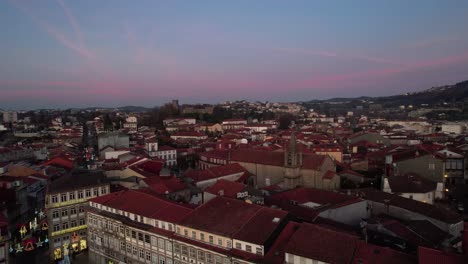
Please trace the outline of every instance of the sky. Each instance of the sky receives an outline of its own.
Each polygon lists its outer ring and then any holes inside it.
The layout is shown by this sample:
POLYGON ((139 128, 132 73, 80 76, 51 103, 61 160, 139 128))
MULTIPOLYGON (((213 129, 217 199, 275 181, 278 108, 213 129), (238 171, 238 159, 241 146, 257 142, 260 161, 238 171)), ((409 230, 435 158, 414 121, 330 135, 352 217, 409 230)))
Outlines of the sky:
POLYGON ((182 103, 210 103, 238 100, 281 102, 342 97, 393 95, 468 80, 468 1, 464 0, 395 0, 387 1, 299 0, 287 1, 265 0, 208 1, 110 0, 0 0, 0 108, 9 109, 58 108, 131 105, 156 106, 177 98, 182 103))

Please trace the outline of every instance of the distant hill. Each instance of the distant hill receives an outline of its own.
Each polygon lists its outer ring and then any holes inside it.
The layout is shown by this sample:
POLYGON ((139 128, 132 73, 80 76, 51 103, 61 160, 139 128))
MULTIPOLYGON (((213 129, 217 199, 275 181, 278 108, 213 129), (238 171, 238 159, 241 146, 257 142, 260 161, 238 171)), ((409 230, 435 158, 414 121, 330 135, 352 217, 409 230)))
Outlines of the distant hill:
POLYGON ((137 113, 138 112, 145 112, 151 109, 151 108, 144 107, 140 106, 124 106, 120 107, 89 107, 81 109, 82 110, 89 110, 93 111, 97 109, 107 111, 117 111, 130 113, 131 112, 137 113))
POLYGON ((468 101, 468 80, 456 84, 430 88, 419 92, 408 93, 399 95, 379 97, 365 97, 365 96, 354 98, 335 98, 324 100, 312 100, 308 103, 317 103, 321 102, 336 103, 344 103, 359 100, 372 101, 377 104, 392 105, 407 105, 411 104, 415 105, 426 104, 435 105, 433 104, 452 103, 468 101))

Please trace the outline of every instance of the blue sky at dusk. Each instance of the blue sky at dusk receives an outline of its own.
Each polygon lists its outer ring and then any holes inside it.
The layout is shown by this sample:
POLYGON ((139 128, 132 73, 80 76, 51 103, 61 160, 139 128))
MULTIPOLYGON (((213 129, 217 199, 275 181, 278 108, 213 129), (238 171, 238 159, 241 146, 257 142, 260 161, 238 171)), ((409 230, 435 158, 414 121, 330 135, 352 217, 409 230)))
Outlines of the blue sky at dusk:
POLYGON ((154 106, 176 98, 183 103, 214 103, 220 101, 242 99, 267 101, 290 101, 366 95, 370 96, 389 95, 425 89, 433 86, 454 83, 468 79, 468 1, 434 1, 430 0, 398 1, 188 1, 47 0, 34 1, 6 0, 0 2, 0 108, 36 108, 133 105, 154 106))

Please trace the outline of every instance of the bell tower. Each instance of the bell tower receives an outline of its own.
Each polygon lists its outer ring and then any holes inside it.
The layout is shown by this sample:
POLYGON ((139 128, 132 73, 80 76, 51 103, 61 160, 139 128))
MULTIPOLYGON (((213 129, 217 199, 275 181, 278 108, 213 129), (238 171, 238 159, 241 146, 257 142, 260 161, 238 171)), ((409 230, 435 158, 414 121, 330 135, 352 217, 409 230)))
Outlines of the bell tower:
POLYGON ((291 135, 289 144, 285 150, 284 155, 284 169, 285 183, 287 188, 291 189, 295 188, 301 184, 300 180, 301 178, 302 156, 302 152, 298 150, 296 139, 296 135, 294 131, 291 135))

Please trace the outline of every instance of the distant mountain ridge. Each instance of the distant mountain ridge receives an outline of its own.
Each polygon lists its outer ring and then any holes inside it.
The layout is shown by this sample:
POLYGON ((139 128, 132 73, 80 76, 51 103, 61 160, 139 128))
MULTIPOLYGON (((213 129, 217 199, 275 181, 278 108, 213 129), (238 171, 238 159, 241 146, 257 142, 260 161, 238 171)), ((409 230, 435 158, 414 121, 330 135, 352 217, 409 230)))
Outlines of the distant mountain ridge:
POLYGON ((468 80, 466 81, 460 82, 453 85, 449 85, 434 87, 421 91, 415 92, 411 92, 404 94, 390 96, 374 97, 370 97, 364 96, 352 98, 334 98, 323 100, 312 100, 308 102, 315 103, 323 102, 334 103, 341 103, 358 100, 372 101, 377 104, 393 105, 426 104, 451 103, 468 101, 468 80))

